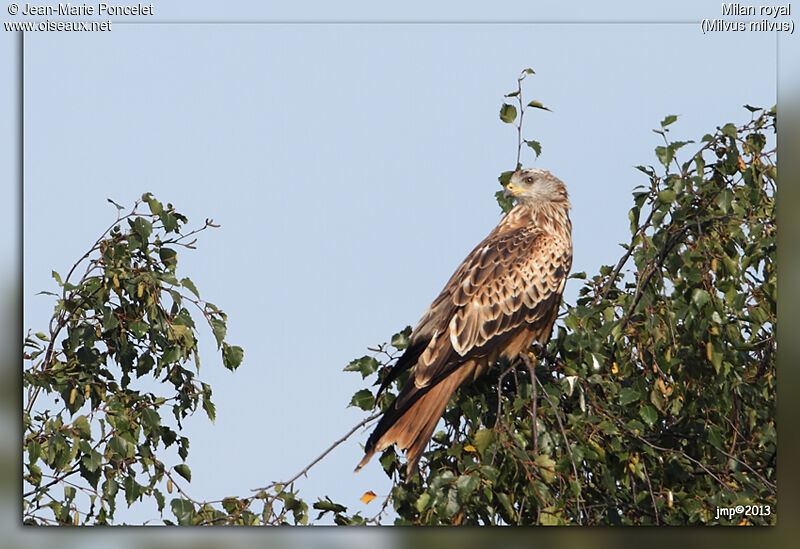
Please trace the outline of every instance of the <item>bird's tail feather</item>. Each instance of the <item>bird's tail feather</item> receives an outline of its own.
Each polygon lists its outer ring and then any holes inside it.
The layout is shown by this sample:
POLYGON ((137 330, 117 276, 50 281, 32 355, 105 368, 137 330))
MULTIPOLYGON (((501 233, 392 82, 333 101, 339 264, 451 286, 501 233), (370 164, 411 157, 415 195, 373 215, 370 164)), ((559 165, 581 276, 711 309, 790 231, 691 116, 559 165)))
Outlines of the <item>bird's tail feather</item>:
POLYGON ((405 410, 388 410, 381 423, 388 419, 387 425, 376 427, 376 434, 382 432, 374 442, 368 441, 365 455, 355 470, 357 471, 370 460, 373 455, 394 443, 398 449, 407 450, 407 461, 406 470, 408 478, 415 472, 420 458, 427 445, 442 414, 454 391, 469 377, 473 374, 474 367, 465 364, 431 387, 419 388, 413 386, 413 380, 409 380, 409 391, 425 391, 417 398, 400 398, 407 395, 399 395, 395 402, 406 402, 405 410))

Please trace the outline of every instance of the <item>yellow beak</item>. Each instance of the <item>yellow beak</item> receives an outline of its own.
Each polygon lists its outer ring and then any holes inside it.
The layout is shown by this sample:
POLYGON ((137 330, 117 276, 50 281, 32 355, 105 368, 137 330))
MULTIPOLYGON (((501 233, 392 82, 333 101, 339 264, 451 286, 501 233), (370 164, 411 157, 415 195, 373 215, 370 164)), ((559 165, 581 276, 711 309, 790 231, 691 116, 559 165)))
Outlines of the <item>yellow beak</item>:
POLYGON ((524 189, 516 187, 513 183, 509 183, 506 187, 503 193, 504 197, 515 196, 525 191, 524 189))

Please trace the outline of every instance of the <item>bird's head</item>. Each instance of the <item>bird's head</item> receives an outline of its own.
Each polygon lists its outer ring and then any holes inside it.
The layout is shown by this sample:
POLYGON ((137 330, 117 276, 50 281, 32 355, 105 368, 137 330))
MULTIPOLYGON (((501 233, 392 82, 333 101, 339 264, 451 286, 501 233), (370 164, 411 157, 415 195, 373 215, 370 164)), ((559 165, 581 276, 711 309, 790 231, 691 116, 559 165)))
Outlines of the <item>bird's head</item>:
POLYGON ((534 205, 551 202, 568 202, 568 196, 565 184, 548 171, 537 168, 519 169, 513 173, 503 193, 505 197, 514 197, 518 203, 525 205, 534 205))

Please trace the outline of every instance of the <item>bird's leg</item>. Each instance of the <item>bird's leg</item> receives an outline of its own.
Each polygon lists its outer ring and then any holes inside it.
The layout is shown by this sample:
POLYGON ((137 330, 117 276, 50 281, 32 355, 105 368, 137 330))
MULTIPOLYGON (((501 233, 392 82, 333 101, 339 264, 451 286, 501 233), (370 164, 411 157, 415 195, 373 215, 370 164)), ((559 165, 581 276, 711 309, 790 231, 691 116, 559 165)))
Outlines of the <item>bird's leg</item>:
POLYGON ((537 399, 538 401, 537 386, 535 372, 535 366, 533 360, 535 360, 536 356, 535 352, 522 353, 522 359, 528 369, 529 373, 531 377, 532 391, 531 415, 532 419, 532 432, 534 452, 538 452, 538 439, 537 416, 537 399))

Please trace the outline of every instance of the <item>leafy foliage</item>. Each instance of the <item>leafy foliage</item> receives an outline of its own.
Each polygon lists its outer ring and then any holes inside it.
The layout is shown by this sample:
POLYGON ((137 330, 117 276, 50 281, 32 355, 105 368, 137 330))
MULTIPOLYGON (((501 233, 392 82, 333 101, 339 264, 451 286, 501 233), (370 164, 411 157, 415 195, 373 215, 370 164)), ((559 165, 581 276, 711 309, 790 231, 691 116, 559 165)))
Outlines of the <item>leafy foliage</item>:
MULTIPOLYGON (((23 377, 25 397, 23 450, 25 491, 23 501, 24 522, 31 524, 105 524, 113 522, 118 496, 123 494, 128 505, 145 497, 154 497, 161 512, 165 505, 165 490, 169 495, 177 485, 173 472, 189 482, 192 474, 186 463, 177 464, 171 472, 157 456, 160 447, 174 448, 182 461, 189 455, 189 439, 180 435, 181 422, 200 406, 213 422, 215 412, 211 387, 196 377, 199 367, 197 328, 189 307, 200 313, 214 332, 225 367, 234 371, 242 362, 243 350, 225 342, 226 314, 201 297, 190 278, 177 279, 178 248, 194 249, 193 235, 215 225, 208 219, 200 230, 181 232, 188 220, 169 204, 165 206, 148 193, 125 216, 117 203, 118 217, 63 279, 56 271, 52 274, 60 289, 48 332, 29 334, 25 342, 27 364, 23 377), (170 410, 178 429, 171 427, 170 410), (139 211, 145 203, 150 213, 139 211)), ((180 521, 184 509, 177 499, 170 504, 180 521)))
MULTIPOLYGON (((666 142, 654 151, 662 167, 637 166, 649 181, 635 190, 629 215, 632 238, 621 259, 588 279, 583 272, 570 277, 584 281, 576 304, 565 304, 555 336, 544 349, 536 349, 535 367, 530 371, 522 362, 500 363, 475 383, 461 388, 444 414, 444 429, 435 434, 420 474, 406 480, 402 457, 389 447, 380 459, 386 473, 396 480, 390 498, 402 524, 577 524, 590 525, 773 524, 776 519, 775 327, 776 317, 775 219, 775 150, 764 150, 775 129, 775 109, 753 109, 751 122, 738 126, 727 124, 702 138, 700 147, 681 163, 677 154, 692 142, 668 140, 669 127, 678 117, 667 116, 656 131, 666 142), (770 514, 718 516, 715 509, 740 505, 768 506, 770 514)), ((385 378, 396 352, 383 345, 384 360, 378 368, 358 369, 367 377, 385 378)), ((403 378, 377 400, 383 410, 402 386, 403 378)), ((367 403, 372 393, 361 391, 359 403, 367 403)))

